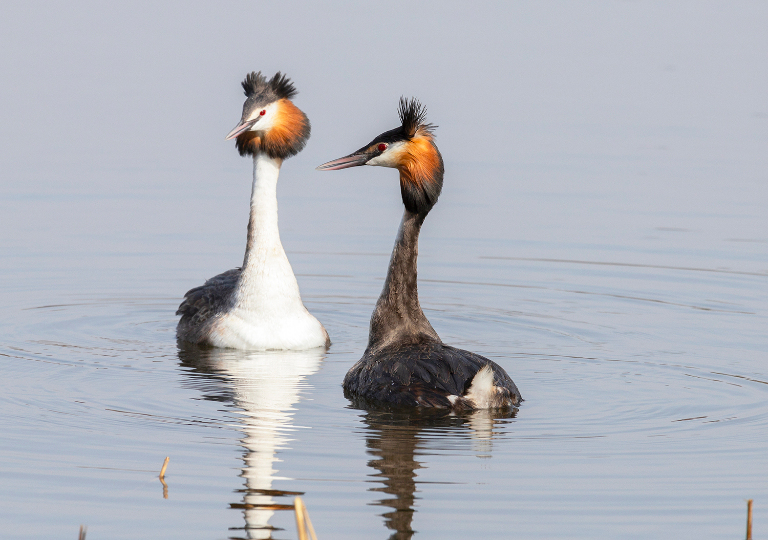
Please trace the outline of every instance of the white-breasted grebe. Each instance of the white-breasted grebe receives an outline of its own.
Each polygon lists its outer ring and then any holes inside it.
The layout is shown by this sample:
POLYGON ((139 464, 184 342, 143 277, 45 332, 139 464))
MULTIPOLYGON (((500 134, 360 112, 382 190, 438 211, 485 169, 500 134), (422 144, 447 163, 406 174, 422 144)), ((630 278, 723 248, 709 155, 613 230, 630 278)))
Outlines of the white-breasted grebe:
POLYGON ((182 341, 211 346, 256 350, 299 350, 331 345, 328 334, 320 322, 308 312, 302 302, 297 282, 280 240, 276 191, 278 177, 282 163, 303 149, 310 135, 310 123, 305 114, 290 101, 298 93, 289 78, 279 72, 268 80, 259 71, 247 75, 242 84, 246 96, 241 121, 227 136, 227 140, 234 138, 240 154, 253 156, 254 168, 247 241, 243 266, 220 274, 187 292, 177 312, 181 317, 177 329, 177 338, 182 341))
POLYGON ((418 406, 450 408, 455 410, 513 408, 523 401, 517 387, 503 368, 480 355, 445 345, 441 340, 423 313, 419 303, 417 287, 418 236, 425 218, 438 199, 442 188, 444 172, 443 160, 434 142, 434 126, 425 122, 426 110, 417 100, 401 98, 399 110, 401 126, 383 133, 359 150, 345 157, 320 165, 317 170, 335 170, 364 165, 391 167, 399 170, 401 194, 405 209, 383 289, 371 318, 368 345, 363 356, 347 373, 343 385, 346 396, 365 405, 418 406))

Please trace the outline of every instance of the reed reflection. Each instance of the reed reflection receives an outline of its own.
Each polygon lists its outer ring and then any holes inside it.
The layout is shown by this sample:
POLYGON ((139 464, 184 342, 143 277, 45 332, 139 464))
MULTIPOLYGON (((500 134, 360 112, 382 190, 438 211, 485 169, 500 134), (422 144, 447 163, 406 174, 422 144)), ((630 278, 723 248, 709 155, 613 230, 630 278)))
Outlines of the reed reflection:
POLYGON ((416 533, 412 527, 419 483, 417 471, 423 467, 431 452, 441 449, 443 441, 450 440, 452 447, 458 438, 464 438, 478 457, 485 458, 492 457, 493 436, 499 429, 499 420, 514 417, 516 411, 495 411, 481 410, 465 415, 457 416, 445 411, 431 411, 427 413, 367 411, 362 420, 367 426, 366 444, 368 453, 375 458, 367 464, 378 472, 373 475, 382 484, 368 490, 390 495, 371 503, 391 509, 382 515, 386 528, 393 531, 388 538, 392 540, 410 540, 416 533))
POLYGON ((294 404, 299 401, 301 391, 309 386, 305 379, 318 370, 325 353, 323 349, 300 351, 247 352, 227 349, 204 349, 194 346, 179 348, 179 358, 182 365, 191 369, 191 374, 203 376, 203 380, 195 380, 195 387, 201 389, 206 399, 231 403, 242 411, 243 437, 240 444, 244 447, 242 476, 245 480, 244 488, 237 491, 243 493, 242 502, 232 503, 230 507, 243 510, 245 526, 232 529, 243 529, 247 539, 271 539, 275 528, 268 523, 276 511, 293 509, 292 496, 302 493, 271 489, 277 473, 275 466, 278 451, 288 446, 293 425, 294 404), (278 502, 274 498, 291 496, 278 502))

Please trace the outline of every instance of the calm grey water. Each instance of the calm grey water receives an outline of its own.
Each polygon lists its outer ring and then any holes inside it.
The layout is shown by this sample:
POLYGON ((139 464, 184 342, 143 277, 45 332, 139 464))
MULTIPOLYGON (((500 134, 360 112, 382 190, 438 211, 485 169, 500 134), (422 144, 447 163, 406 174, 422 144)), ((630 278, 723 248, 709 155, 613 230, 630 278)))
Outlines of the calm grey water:
POLYGON ((755 498, 755 537, 765 536, 768 501, 768 121, 768 9, 764 3, 644 2, 573 4, 550 3, 333 5, 320 8, 297 4, 10 4, 0 25, 2 140, 0 147, 0 368, 0 524, 3 538, 75 538, 80 523, 88 526, 88 538, 295 538, 292 496, 302 493, 320 538, 740 538, 744 532, 746 499, 755 498), (320 174, 313 166, 354 150, 395 123, 399 95, 417 95, 427 104, 447 166, 444 194, 424 225, 419 260, 421 304, 443 341, 488 356, 509 371, 526 399, 515 417, 430 417, 389 415, 352 409, 340 390, 343 374, 361 355, 402 209, 394 171, 371 168, 320 174), (314 124, 308 149, 284 164, 279 190, 282 237, 309 308, 326 326, 334 343, 327 352, 259 353, 178 349, 174 311, 186 289, 242 262, 252 166, 223 137, 240 117, 240 79, 252 69, 287 71, 301 92, 297 100, 314 124), (170 455, 165 491, 156 474, 170 455))

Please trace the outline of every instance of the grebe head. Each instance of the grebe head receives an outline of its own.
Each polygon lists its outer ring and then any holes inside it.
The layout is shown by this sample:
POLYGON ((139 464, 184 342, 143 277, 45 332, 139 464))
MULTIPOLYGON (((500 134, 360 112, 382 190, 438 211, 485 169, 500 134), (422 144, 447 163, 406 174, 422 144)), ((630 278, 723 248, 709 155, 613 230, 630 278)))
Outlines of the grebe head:
POLYGON ((286 159, 300 152, 304 147, 310 135, 310 123, 305 114, 292 103, 291 99, 298 93, 290 79, 278 72, 269 80, 259 72, 251 72, 241 83, 247 98, 244 104, 241 122, 226 136, 227 140, 237 137, 236 145, 240 155, 254 155, 260 152, 265 153, 272 158, 286 159))
POLYGON ((442 188, 444 169, 443 161, 434 141, 434 125, 426 123, 426 108, 416 99, 407 100, 401 97, 399 107, 401 126, 380 134, 369 143, 352 154, 320 165, 316 170, 335 170, 364 165, 391 167, 399 170, 402 199, 406 208, 413 213, 427 213, 437 201, 442 188))

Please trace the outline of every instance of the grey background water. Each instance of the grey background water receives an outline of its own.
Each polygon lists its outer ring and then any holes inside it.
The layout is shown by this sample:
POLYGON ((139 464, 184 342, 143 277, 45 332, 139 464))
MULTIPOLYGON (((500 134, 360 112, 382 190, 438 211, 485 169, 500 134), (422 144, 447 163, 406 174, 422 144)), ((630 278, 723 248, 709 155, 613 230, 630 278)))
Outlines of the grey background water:
POLYGON ((320 538, 666 538, 736 538, 743 535, 746 498, 756 499, 755 533, 765 536, 768 495, 768 177, 768 5, 763 2, 421 3, 34 3, 5 1, 0 26, 0 133, 0 258, 1 324, 0 517, 4 538, 74 538, 81 523, 89 526, 88 538, 295 538, 287 491, 303 492, 320 538), (444 194, 426 222, 421 241, 420 286, 423 307, 444 341, 489 356, 507 369, 527 399, 516 416, 424 419, 382 416, 349 408, 338 383, 361 353, 401 211, 395 172, 377 169, 316 173, 313 166, 352 151, 395 123, 398 96, 417 96, 427 105, 447 167, 444 194), (252 165, 222 139, 240 117, 242 77, 250 70, 287 71, 301 91, 296 101, 313 122, 313 136, 304 152, 284 164, 279 189, 281 232, 308 307, 327 327, 335 344, 323 355, 202 354, 176 348, 174 310, 185 290, 242 261, 252 165), (170 457, 167 498, 156 474, 166 455, 170 457))

